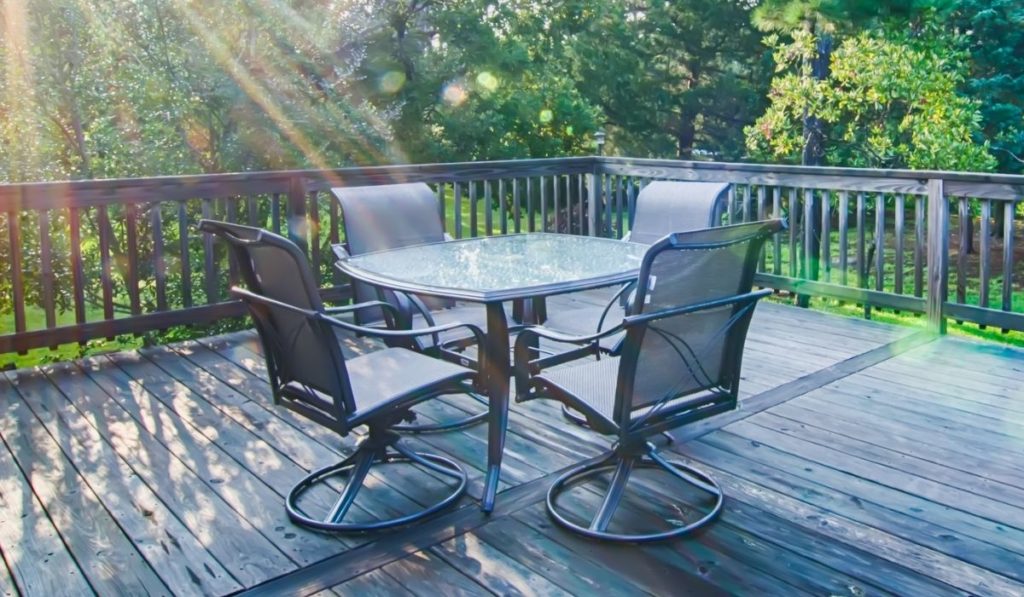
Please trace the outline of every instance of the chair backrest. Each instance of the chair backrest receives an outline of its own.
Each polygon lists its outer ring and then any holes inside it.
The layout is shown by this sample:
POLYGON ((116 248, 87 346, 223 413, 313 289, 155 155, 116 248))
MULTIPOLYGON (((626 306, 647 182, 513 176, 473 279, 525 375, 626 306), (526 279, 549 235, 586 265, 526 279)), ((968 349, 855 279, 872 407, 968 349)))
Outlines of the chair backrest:
POLYGON ((658 312, 719 301, 721 306, 657 318, 629 329, 622 352, 615 414, 629 421, 633 410, 645 407, 671 408, 670 401, 698 392, 715 389, 731 392, 734 400, 737 392, 743 346, 755 302, 730 301, 750 293, 757 264, 765 240, 784 226, 781 220, 765 221, 672 234, 652 245, 642 262, 631 314, 654 317, 658 312))
POLYGON ((322 423, 338 426, 346 415, 354 411, 354 403, 343 356, 333 328, 318 317, 324 310, 315 279, 304 254, 296 245, 287 239, 262 229, 212 220, 202 220, 199 227, 202 231, 214 234, 228 243, 248 290, 254 294, 296 308, 302 312, 243 297, 254 320, 262 343, 275 398, 322 423), (296 409, 295 401, 303 403, 296 409))
POLYGON ((696 230, 719 226, 727 206, 729 183, 679 181, 653 181, 643 188, 636 198, 634 219, 629 236, 629 241, 644 244, 652 244, 670 233, 696 230))
MULTIPOLYGON (((424 183, 409 183, 371 186, 338 187, 332 190, 341 207, 349 253, 353 255, 414 245, 445 241, 444 230, 437 199, 430 187, 424 183)), ((353 281, 353 291, 357 303, 379 299, 376 292, 369 284, 353 281)), ((366 309, 357 313, 357 322, 364 324, 382 319, 383 315, 379 309, 366 309)), ((447 308, 453 305, 453 301, 424 296, 420 299, 431 309, 447 308)))

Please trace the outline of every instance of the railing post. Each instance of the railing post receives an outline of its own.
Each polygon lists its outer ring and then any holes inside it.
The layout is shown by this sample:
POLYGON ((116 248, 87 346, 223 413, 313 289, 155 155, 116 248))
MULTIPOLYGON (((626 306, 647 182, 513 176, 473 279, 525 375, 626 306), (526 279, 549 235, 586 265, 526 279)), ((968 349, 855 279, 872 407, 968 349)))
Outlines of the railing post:
POLYGON ((944 308, 948 293, 949 257, 949 207, 944 192, 944 183, 942 179, 929 179, 928 184, 927 266, 928 286, 926 308, 928 329, 938 334, 946 334, 946 319, 944 315, 944 308))
POLYGON ((598 171, 599 161, 595 159, 592 171, 589 176, 588 203, 587 215, 588 221, 588 234, 591 236, 600 236, 599 231, 600 226, 598 204, 600 199, 598 191, 601 177, 598 171))
POLYGON ((299 176, 295 176, 290 179, 287 198, 288 203, 287 224, 289 238, 299 246, 304 253, 308 255, 308 227, 306 215, 306 188, 305 181, 299 176))

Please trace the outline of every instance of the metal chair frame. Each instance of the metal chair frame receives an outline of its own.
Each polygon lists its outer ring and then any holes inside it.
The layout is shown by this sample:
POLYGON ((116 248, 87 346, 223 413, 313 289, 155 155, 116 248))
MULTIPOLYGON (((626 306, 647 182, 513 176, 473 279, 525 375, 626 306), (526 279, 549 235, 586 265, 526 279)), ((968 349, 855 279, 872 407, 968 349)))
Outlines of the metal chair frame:
POLYGON ((687 243, 685 233, 671 235, 652 245, 643 262, 637 282, 635 315, 626 316, 618 325, 595 334, 576 336, 538 327, 522 331, 515 344, 516 401, 520 402, 540 398, 555 399, 581 413, 589 427, 600 433, 617 437, 614 446, 600 458, 579 464, 559 476, 549 489, 547 496, 548 513, 559 525, 588 537, 617 542, 645 542, 662 540, 689 534, 711 522, 719 515, 723 504, 723 493, 717 483, 706 473, 683 463, 670 461, 659 454, 650 437, 733 409, 737 406, 742 353, 748 327, 757 301, 771 294, 771 290, 754 291, 646 313, 642 310, 653 260, 661 251, 676 249, 717 249, 743 242, 750 242, 739 287, 750 289, 758 255, 765 239, 783 226, 779 220, 721 228, 724 235, 731 229, 750 228, 750 235, 719 242, 687 243), (718 334, 725 334, 721 368, 715 380, 701 381, 700 391, 677 396, 666 395, 640 416, 633 417, 631 403, 643 339, 653 323, 663 319, 698 313, 731 306, 731 315, 718 334), (684 526, 654 533, 627 534, 608 532, 608 526, 623 497, 630 475, 636 468, 658 468, 708 494, 714 502, 704 515, 684 526), (587 402, 538 376, 545 369, 587 357, 600 359, 605 353, 599 345, 600 340, 623 332, 612 421, 593 409, 587 402), (600 506, 587 527, 571 521, 560 509, 556 499, 567 489, 606 471, 614 471, 610 485, 600 506), (542 338, 579 347, 552 357, 540 357, 534 348, 542 338), (673 402, 692 396, 693 400, 686 400, 673 406, 673 402))
MULTIPOLYGON (((358 409, 335 330, 340 330, 402 342, 421 336, 465 328, 479 343, 484 341, 483 331, 471 325, 454 323, 413 330, 392 330, 355 325, 335 316, 370 308, 394 309, 389 303, 375 301, 328 309, 305 308, 283 302, 243 288, 233 287, 230 293, 247 304, 262 344, 275 403, 285 407, 344 436, 363 425, 369 430, 351 455, 341 461, 310 473, 290 490, 286 499, 286 508, 290 519, 297 524, 320 531, 350 533, 373 531, 400 527, 425 518, 455 503, 466 492, 467 474, 456 462, 441 456, 416 452, 405 447, 395 427, 412 417, 410 407, 442 394, 471 392, 481 369, 465 371, 402 393, 362 411, 358 409), (399 517, 371 522, 344 522, 372 466, 378 464, 415 463, 437 474, 456 480, 457 484, 444 498, 416 512, 399 517), (287 364, 279 361, 278 356, 291 347, 276 333, 274 313, 290 313, 304 319, 316 339, 337 366, 328 375, 333 381, 330 391, 289 382, 291 376, 287 364), (304 511, 299 502, 308 491, 336 476, 348 477, 338 499, 323 518, 315 517, 304 511)), ((293 243, 268 231, 222 222, 202 220, 199 228, 227 240, 233 252, 243 279, 251 288, 260 289, 260 283, 248 256, 249 247, 270 245, 288 252, 299 268, 310 292, 317 292, 303 254, 293 243)))
MULTIPOLYGON (((390 304, 394 309, 383 311, 383 322, 389 329, 402 330, 412 329, 415 316, 420 315, 428 327, 437 326, 431 310, 421 298, 413 294, 397 291, 374 288, 378 300, 390 304)), ((467 336, 441 342, 438 334, 428 334, 430 341, 423 341, 421 335, 412 340, 391 340, 389 345, 399 345, 456 363, 474 367, 478 366, 475 359, 466 354, 466 349, 477 344, 475 338, 467 336)), ((399 432, 416 434, 444 432, 462 429, 485 421, 488 415, 486 411, 445 423, 396 425, 394 429, 399 432)), ((351 216, 346 217, 344 194, 358 192, 359 187, 340 187, 333 190, 341 208, 346 230, 351 216)), ((347 242, 332 245, 332 251, 337 259, 346 259, 353 253, 347 242)), ((488 401, 478 390, 467 394, 476 401, 486 406, 488 401)), ((425 183, 421 183, 423 197, 429 197, 436 202, 436 198, 425 183)), ((439 233, 438 241, 452 240, 450 236, 442 231, 443 226, 437 225, 439 233)), ((440 210, 430 209, 430 216, 440 219, 440 210)), ((373 186, 375 192, 389 185, 373 186)), ((357 288, 358 283, 353 283, 353 290, 357 288)), ((358 323, 365 323, 357 318, 358 323)))

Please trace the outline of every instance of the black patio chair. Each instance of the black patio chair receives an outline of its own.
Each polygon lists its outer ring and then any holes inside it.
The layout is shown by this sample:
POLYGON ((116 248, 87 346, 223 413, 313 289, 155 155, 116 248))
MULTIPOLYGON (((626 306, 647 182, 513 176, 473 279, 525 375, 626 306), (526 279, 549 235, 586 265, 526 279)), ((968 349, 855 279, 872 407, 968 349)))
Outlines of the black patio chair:
MULTIPOLYGON (((636 198, 633 226, 621 240, 649 245, 674 232, 682 232, 720 226, 727 207, 730 183, 682 181, 653 181, 643 188, 636 198)), ((545 327, 570 333, 589 334, 602 331, 608 323, 614 324, 625 316, 633 283, 622 285, 604 307, 586 307, 569 310, 549 310, 545 327)), ((622 342, 623 334, 617 334, 604 339, 599 343, 604 350, 614 353, 622 342)), ((565 417, 576 424, 585 425, 585 418, 564 404, 562 410, 565 417)))
POLYGON ((460 326, 482 343, 483 333, 475 326, 454 324, 410 331, 398 331, 360 326, 335 317, 369 308, 392 309, 387 303, 375 301, 328 309, 323 306, 315 281, 303 252, 289 240, 262 229, 202 219, 200 229, 227 241, 247 290, 235 287, 230 292, 246 303, 261 340, 275 402, 343 436, 364 425, 369 431, 350 457, 309 474, 290 490, 286 502, 288 516, 297 524, 324 531, 361 532, 389 528, 417 521, 455 503, 465 491, 467 479, 462 467, 445 457, 412 451, 403 445, 394 427, 410 418, 410 407, 441 394, 470 392, 479 372, 397 346, 349 359, 344 357, 337 333, 343 331, 406 341, 422 334, 440 334, 460 326), (457 480, 457 485, 445 498, 419 511, 392 519, 369 522, 344 522, 373 464, 414 463, 443 477, 457 480), (313 487, 324 487, 327 480, 337 474, 349 477, 335 502, 319 518, 307 513, 308 506, 323 497, 308 497, 313 487))
POLYGON ((617 438, 613 447, 596 461, 580 464, 559 477, 548 491, 547 509, 558 524, 587 536, 606 540, 641 542, 675 537, 694 531, 714 519, 722 507, 723 495, 713 478, 692 467, 664 459, 649 440, 651 436, 736 408, 743 347, 756 302, 771 291, 750 291, 759 256, 765 240, 783 227, 782 220, 773 220, 668 235, 652 245, 643 259, 629 316, 610 329, 590 336, 574 337, 539 327, 521 331, 515 346, 516 401, 544 398, 557 400, 583 414, 592 430, 617 438), (607 531, 632 473, 637 468, 659 468, 706 493, 714 503, 701 518, 669 530, 650 533, 623 534, 607 531), (602 502, 586 526, 572 520, 558 505, 558 497, 570 486, 590 480, 606 471, 615 471, 602 502), (580 345, 577 349, 557 356, 538 358, 533 348, 539 338, 580 345), (624 332, 625 337, 618 355, 603 355, 596 342, 603 337, 624 332))
MULTIPOLYGON (((337 259, 370 252, 449 240, 444 231, 438 202, 430 187, 422 183, 334 188, 333 192, 340 204, 345 229, 346 243, 332 246, 337 259)), ((392 305, 395 316, 391 318, 378 308, 362 310, 355 315, 359 325, 386 325, 396 329, 414 329, 464 321, 482 328, 486 325, 486 311, 481 305, 459 303, 449 299, 378 289, 361 281, 351 281, 356 302, 382 300, 392 305)), ((473 367, 475 359, 466 353, 466 348, 475 344, 475 339, 459 328, 440 334, 418 336, 413 347, 420 351, 458 363, 469 362, 473 367)), ((483 421, 488 413, 482 412, 450 422, 431 425, 402 425, 395 428, 404 432, 432 432, 458 429, 483 421)), ((486 399, 474 393, 476 401, 486 404, 486 399)))

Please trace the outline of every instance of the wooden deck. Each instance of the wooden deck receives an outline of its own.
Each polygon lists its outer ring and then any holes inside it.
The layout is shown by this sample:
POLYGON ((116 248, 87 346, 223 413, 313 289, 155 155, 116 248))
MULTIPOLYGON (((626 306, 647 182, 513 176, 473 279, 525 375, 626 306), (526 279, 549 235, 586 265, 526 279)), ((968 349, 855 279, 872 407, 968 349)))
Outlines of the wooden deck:
MULTIPOLYGON (((648 546, 614 546, 582 540, 552 525, 542 502, 554 473, 607 447, 607 440, 562 421, 555 404, 539 401, 513 407, 498 507, 489 518, 478 511, 487 429, 411 438, 412 443, 455 457, 471 471, 470 495, 459 508, 403 531, 351 538, 314 534, 291 525, 284 512, 283 495, 305 472, 339 458, 356 438, 340 439, 272 405, 256 338, 249 332, 0 375, 0 552, 0 592, 11 594, 224 594, 248 589, 265 594, 332 592, 339 594, 717 594, 1024 594, 1024 352, 949 338, 936 340, 902 329, 766 303, 758 309, 747 348, 742 409, 678 433, 679 440, 665 449, 708 470, 728 494, 723 516, 700 536, 648 546)), ((389 470, 374 477, 359 502, 362 515, 393 514, 428 499, 415 480, 389 470)), ((662 485, 647 482, 615 521, 643 526, 651 511, 645 499, 667 491, 662 485)), ((454 396, 425 406, 426 418, 437 418, 475 406, 454 396)), ((349 351, 373 350, 370 342, 351 340, 349 351)))

